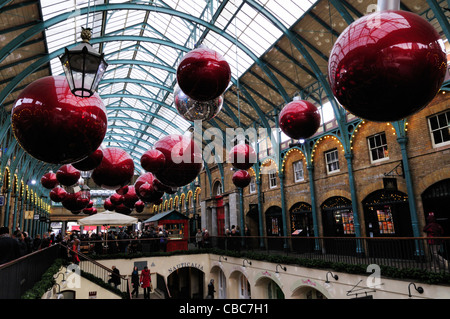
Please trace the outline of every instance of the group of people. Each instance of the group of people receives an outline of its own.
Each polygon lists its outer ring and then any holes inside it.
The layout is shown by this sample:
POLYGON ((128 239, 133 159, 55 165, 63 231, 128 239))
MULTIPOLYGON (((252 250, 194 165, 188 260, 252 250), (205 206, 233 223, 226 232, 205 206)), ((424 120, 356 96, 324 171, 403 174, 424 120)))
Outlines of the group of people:
MULTIPOLYGON (((131 293, 132 297, 138 298, 139 294, 139 287, 143 288, 144 294, 144 299, 150 299, 150 294, 153 289, 151 278, 151 274, 149 269, 146 265, 142 270, 139 275, 139 270, 137 266, 134 266, 133 270, 131 274, 131 282, 133 289, 131 293)), ((112 272, 110 275, 111 278, 107 281, 110 285, 114 285, 116 289, 120 285, 121 281, 121 275, 119 269, 113 265, 112 268, 112 272)))
POLYGON ((22 231, 18 229, 11 233, 8 227, 2 226, 0 229, 0 264, 3 264, 44 248, 48 247, 57 242, 57 238, 52 234, 44 233, 43 238, 38 234, 35 238, 31 238, 31 237, 26 231, 22 231))

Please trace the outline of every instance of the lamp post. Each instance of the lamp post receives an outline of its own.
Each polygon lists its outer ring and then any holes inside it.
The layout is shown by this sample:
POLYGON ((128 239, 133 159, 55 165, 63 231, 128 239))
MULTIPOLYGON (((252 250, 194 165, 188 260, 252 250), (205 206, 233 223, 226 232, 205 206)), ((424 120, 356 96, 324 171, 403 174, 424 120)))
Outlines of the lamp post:
POLYGON ((93 95, 97 89, 99 83, 108 65, 104 59, 104 54, 96 52, 92 47, 89 41, 90 41, 92 33, 90 28, 82 28, 81 36, 82 42, 69 51, 66 47, 65 52, 60 58, 71 92, 75 95, 81 97, 89 97, 93 95))

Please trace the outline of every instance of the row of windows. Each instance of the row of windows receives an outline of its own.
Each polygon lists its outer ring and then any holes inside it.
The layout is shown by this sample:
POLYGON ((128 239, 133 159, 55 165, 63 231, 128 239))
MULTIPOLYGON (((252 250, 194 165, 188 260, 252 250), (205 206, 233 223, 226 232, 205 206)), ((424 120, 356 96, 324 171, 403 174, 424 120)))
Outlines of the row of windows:
MULTIPOLYGON (((434 147, 438 147, 450 144, 450 111, 447 111, 428 118, 429 127, 432 141, 434 147)), ((389 159, 388 147, 385 132, 381 132, 367 138, 369 152, 371 163, 375 163, 381 161, 389 159)), ((338 149, 333 149, 324 153, 327 172, 328 174, 338 172, 340 169, 338 153, 338 149)), ((299 182, 304 180, 303 161, 300 160, 293 163, 293 168, 294 182, 299 182)), ((269 172, 269 188, 277 188, 277 171, 274 169, 269 172)), ((253 177, 249 186, 250 193, 255 193, 256 189, 255 178, 253 177)))

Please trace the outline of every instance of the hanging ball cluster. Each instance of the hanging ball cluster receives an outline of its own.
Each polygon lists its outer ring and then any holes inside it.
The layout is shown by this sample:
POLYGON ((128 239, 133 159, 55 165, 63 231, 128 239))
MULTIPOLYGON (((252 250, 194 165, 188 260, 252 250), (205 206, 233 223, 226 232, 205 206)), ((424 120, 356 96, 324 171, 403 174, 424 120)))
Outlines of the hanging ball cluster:
POLYGON ((315 134, 320 125, 321 119, 320 113, 316 106, 310 102, 305 100, 295 99, 283 107, 279 115, 279 127, 287 136, 293 139, 305 139, 310 137, 315 134))
POLYGON ((384 122, 401 120, 423 109, 437 94, 444 80, 447 63, 446 54, 443 42, 436 30, 428 21, 416 14, 410 12, 398 10, 385 10, 364 16, 354 22, 343 31, 336 41, 330 54, 328 65, 328 76, 333 94, 342 106, 351 113, 363 119, 378 122, 384 122))
POLYGON ((83 98, 73 95, 64 76, 47 76, 33 82, 23 89, 16 100, 11 112, 11 124, 13 133, 19 144, 29 155, 43 162, 55 164, 69 164, 82 160, 91 154, 99 147, 103 140, 107 129, 107 120, 106 109, 100 97, 97 93, 88 98, 83 98))

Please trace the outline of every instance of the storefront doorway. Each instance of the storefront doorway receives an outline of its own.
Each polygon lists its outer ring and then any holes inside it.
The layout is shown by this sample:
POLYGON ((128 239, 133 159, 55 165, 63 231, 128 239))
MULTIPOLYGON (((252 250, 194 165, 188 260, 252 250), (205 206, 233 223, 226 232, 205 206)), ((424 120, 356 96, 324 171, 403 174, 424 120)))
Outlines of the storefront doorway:
POLYGON ((267 209, 265 214, 266 218, 266 231, 268 238, 268 243, 267 247, 270 249, 281 250, 283 249, 283 245, 284 239, 282 238, 275 238, 283 236, 282 208, 276 206, 272 206, 267 209))
POLYGON ((294 251, 301 253, 312 252, 314 248, 314 233, 312 213, 312 208, 310 204, 303 202, 298 202, 291 207, 289 211, 290 213, 290 233, 292 237, 292 247, 294 251))
POLYGON ((167 284, 171 298, 176 299, 202 299, 205 297, 203 288, 204 284, 204 273, 200 270, 194 267, 185 267, 177 269, 170 274, 167 279, 167 284))

